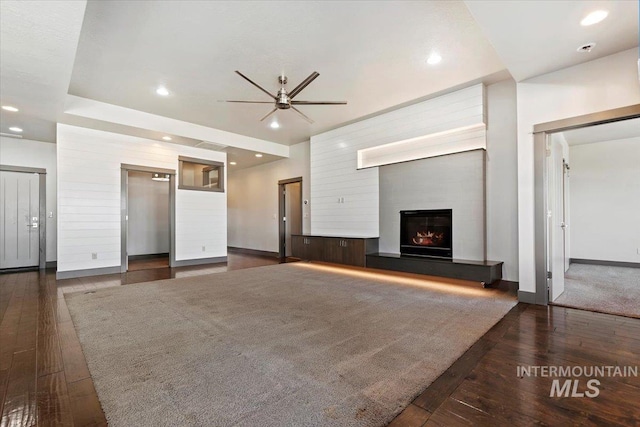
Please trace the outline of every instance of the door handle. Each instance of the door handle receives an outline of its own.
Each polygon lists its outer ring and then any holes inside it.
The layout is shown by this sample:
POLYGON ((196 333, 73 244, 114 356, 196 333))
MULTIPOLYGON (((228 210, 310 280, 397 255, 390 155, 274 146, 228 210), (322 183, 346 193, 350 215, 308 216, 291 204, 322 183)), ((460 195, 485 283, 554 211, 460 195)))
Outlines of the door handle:
POLYGON ((34 216, 35 217, 31 217, 31 221, 28 216, 27 218, 27 227, 32 228, 38 228, 38 217, 34 216), (28 223, 31 222, 31 224, 28 223))

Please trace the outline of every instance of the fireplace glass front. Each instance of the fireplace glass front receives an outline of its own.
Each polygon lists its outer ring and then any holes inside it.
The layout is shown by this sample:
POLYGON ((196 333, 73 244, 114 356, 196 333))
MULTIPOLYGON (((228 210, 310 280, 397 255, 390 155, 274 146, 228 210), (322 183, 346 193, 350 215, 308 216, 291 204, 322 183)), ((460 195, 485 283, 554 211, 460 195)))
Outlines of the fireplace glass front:
POLYGON ((400 249, 401 255, 413 255, 446 258, 453 258, 452 247, 452 209, 443 209, 441 210, 423 210, 401 211, 401 224, 400 249))

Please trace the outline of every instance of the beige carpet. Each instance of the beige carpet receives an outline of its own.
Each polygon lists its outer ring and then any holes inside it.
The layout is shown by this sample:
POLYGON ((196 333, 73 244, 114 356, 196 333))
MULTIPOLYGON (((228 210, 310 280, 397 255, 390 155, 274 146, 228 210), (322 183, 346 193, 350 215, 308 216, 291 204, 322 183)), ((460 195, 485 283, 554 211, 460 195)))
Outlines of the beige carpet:
POLYGON ((92 294, 74 293, 65 296, 101 402, 110 426, 380 426, 388 422, 516 304, 515 299, 489 290, 442 284, 298 263, 257 268, 99 290, 92 294))
POLYGON ((565 291, 555 300, 554 304, 631 317, 640 318, 640 268, 634 268, 594 265, 572 263, 569 269, 565 274, 565 291))

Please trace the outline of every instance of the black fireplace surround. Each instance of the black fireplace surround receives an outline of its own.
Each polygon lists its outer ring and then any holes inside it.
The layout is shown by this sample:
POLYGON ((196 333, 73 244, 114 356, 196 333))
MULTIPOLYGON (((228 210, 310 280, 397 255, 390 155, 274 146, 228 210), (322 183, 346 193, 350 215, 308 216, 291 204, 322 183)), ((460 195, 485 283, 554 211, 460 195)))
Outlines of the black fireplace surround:
POLYGON ((400 212, 401 217, 400 226, 400 251, 401 255, 433 257, 448 259, 453 259, 452 242, 452 209, 442 209, 438 210, 409 210, 400 212))

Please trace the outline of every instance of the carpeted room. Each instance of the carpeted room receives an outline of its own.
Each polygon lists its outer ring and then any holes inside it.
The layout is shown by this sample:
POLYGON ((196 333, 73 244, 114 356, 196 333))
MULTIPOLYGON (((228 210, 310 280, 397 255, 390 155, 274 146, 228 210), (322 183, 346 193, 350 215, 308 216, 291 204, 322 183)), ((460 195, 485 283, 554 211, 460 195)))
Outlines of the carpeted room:
POLYGON ((639 268, 573 263, 565 274, 565 291, 554 302, 555 304, 582 309, 625 316, 640 318, 640 272, 639 268))
POLYGON ((558 210, 562 212, 560 227, 554 226, 552 236, 553 259, 558 260, 559 268, 552 266, 553 272, 559 280, 552 280, 553 304, 631 317, 640 317, 640 270, 638 242, 635 236, 640 236, 640 227, 635 214, 640 206, 640 118, 627 120, 596 125, 555 134, 552 138, 552 144, 562 146, 562 158, 563 164, 557 174, 557 185, 561 188, 550 187, 558 196, 558 210))
POLYGON ((497 290, 483 289, 468 282, 404 277, 305 263, 293 263, 74 293, 65 295, 101 403, 110 425, 276 425, 383 425, 389 421, 517 303, 515 297, 497 290))

